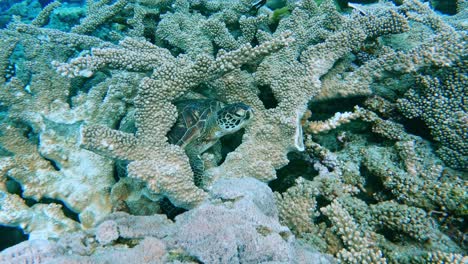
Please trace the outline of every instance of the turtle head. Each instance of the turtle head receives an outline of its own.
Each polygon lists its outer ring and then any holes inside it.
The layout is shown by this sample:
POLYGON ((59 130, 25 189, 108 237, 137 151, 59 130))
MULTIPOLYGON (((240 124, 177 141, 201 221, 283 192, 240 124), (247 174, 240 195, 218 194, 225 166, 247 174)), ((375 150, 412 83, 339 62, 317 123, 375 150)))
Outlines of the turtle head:
POLYGON ((217 118, 216 122, 220 129, 220 130, 217 134, 218 138, 228 134, 234 133, 247 125, 251 120, 253 116, 253 111, 251 107, 242 103, 233 103, 235 104, 230 104, 224 107, 217 112, 217 118))

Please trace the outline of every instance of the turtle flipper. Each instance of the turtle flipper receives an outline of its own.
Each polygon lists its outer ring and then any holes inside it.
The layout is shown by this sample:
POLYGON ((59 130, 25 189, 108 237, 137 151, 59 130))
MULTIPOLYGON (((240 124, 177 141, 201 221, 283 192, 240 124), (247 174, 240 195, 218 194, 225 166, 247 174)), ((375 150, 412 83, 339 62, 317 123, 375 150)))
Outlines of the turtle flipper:
POLYGON ((194 182, 197 187, 203 187, 204 166, 204 162, 200 155, 196 152, 191 152, 186 150, 186 153, 189 158, 190 165, 194 174, 194 179, 193 177, 194 182))
POLYGON ((194 173, 194 182, 197 187, 203 187, 204 185, 204 162, 201 158, 199 154, 197 158, 190 161, 192 169, 194 173))

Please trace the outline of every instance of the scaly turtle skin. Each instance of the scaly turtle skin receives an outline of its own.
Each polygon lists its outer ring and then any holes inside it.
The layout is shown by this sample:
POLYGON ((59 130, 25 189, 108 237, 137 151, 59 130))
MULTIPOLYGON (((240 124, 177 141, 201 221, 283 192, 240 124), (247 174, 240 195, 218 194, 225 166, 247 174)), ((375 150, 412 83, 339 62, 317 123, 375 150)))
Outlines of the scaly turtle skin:
POLYGON ((179 117, 176 123, 168 135, 170 143, 183 147, 189 159, 195 178, 194 177, 195 184, 199 187, 203 185, 202 180, 204 169, 204 165, 200 155, 217 143, 222 136, 234 133, 247 125, 253 116, 253 112, 250 107, 242 103, 235 103, 226 105, 218 101, 206 99, 197 99, 195 100, 187 100, 175 102, 179 113, 179 117))

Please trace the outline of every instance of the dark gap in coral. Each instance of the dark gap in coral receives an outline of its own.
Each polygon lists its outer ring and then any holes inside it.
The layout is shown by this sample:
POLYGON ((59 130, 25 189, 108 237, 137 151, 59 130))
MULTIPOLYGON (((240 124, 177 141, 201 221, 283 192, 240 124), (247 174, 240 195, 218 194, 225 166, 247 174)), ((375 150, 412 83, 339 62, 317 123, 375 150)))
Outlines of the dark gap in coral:
POLYGON ((332 152, 334 152, 341 151, 344 147, 346 145, 344 145, 336 139, 339 137, 340 131, 334 130, 331 131, 326 133, 324 133, 314 135, 314 142, 318 143, 318 144, 332 152))
POLYGON ((443 232, 459 245, 463 250, 468 251, 468 240, 466 239, 466 235, 468 232, 468 225, 465 223, 468 223, 468 215, 463 215, 458 217, 450 215, 448 216, 440 214, 438 218, 436 214, 432 214, 432 217, 437 224, 443 232))
POLYGON ((266 109, 269 109, 274 108, 278 106, 278 102, 270 86, 258 86, 258 88, 260 92, 258 96, 259 98, 262 102, 266 109))
POLYGON ((22 188, 19 182, 18 182, 12 178, 8 176, 7 175, 6 185, 6 189, 8 193, 13 194, 19 195, 21 198, 22 194, 22 188))
POLYGON ((174 220, 176 216, 181 214, 187 211, 186 209, 180 208, 175 206, 169 199, 165 197, 159 203, 159 205, 163 214, 165 214, 169 219, 174 220))
POLYGON ((434 9, 442 13, 449 15, 453 15, 457 14, 457 1, 459 0, 431 0, 430 2, 434 9))
POLYGON ((107 78, 112 78, 112 74, 111 73, 108 69, 103 69, 99 71, 94 73, 91 78, 83 78, 85 77, 78 78, 74 78, 71 80, 80 79, 81 79, 81 85, 77 87, 80 91, 87 93, 94 87, 98 85, 103 82, 105 82, 107 78))
POLYGON ((14 124, 16 127, 23 128, 22 134, 24 138, 27 138, 32 144, 37 145, 39 144, 39 135, 34 131, 32 127, 25 123, 24 123, 19 122, 14 124))
MULTIPOLYGON (((130 7, 131 8, 126 7, 128 8, 124 8, 124 10, 125 14, 116 14, 114 17, 114 21, 120 23, 126 27, 125 29, 133 29, 133 26, 128 23, 128 20, 133 19, 135 16, 135 9, 130 7), (123 16, 124 15, 126 16, 123 16)), ((122 29, 121 31, 126 33, 127 35, 128 33, 126 30, 122 29)))
POLYGON ((172 1, 165 1, 163 2, 167 2, 167 4, 163 4, 163 5, 159 7, 159 13, 160 15, 170 12, 174 12, 173 7, 173 5, 169 3, 172 3, 172 1))
POLYGON ((242 65, 240 69, 243 71, 246 71, 251 74, 256 72, 257 70, 257 65, 255 64, 246 64, 242 65))
POLYGON ((299 153, 294 152, 290 152, 288 155, 288 160, 290 161, 287 165, 276 171, 277 178, 268 184, 270 188, 274 191, 282 193, 294 185, 297 178, 302 177, 307 180, 313 180, 314 177, 318 175, 318 171, 315 170, 312 163, 308 161, 299 153))
POLYGON ((75 212, 68 207, 61 201, 56 199, 50 198, 44 198, 46 197, 42 198, 38 201, 33 204, 37 204, 39 203, 44 204, 52 204, 50 203, 60 204, 62 208, 61 209, 65 216, 79 223, 80 222, 78 213, 75 212))
POLYGON ((31 127, 26 125, 24 130, 23 131, 23 137, 30 139, 32 139, 38 136, 36 135, 31 127))
POLYGON ((115 127, 119 129, 118 130, 122 131, 126 133, 135 134, 137 129, 136 128, 134 115, 135 111, 129 110, 126 115, 121 118, 118 123, 115 127))
POLYGON ((269 24, 268 27, 268 28, 270 31, 271 32, 275 32, 279 24, 279 21, 281 20, 276 20, 278 21, 274 21, 274 22, 269 24))
POLYGON ((123 125, 123 123, 128 120, 123 120, 127 117, 128 111, 126 114, 120 115, 113 125, 112 128, 126 132, 128 131, 126 131, 122 130, 127 128, 123 125), (124 129, 121 129, 122 128, 124 129))
MULTIPOLYGON (((124 14, 117 14, 112 17, 110 21, 109 19, 110 26, 112 29, 112 25, 116 23, 121 25, 122 26, 129 27, 129 24, 127 24, 127 19, 128 21, 129 17, 134 17, 134 13, 132 9, 129 13, 127 10, 124 17, 124 14)), ((125 30, 120 30, 123 31, 125 30)), ((120 29, 122 29, 121 27, 120 29)))
POLYGON ((35 199, 31 198, 25 198, 23 195, 23 191, 22 189, 20 196, 24 201, 27 206, 30 207, 34 205, 35 204, 37 204, 37 201, 35 199))
POLYGON ((416 135, 421 137, 429 141, 434 142, 434 140, 431 134, 430 135, 430 130, 423 120, 419 119, 421 118, 417 118, 409 119, 403 118, 401 122, 405 129, 408 133, 416 135))
POLYGON ((9 247, 13 246, 29 239, 29 235, 25 234, 22 229, 15 227, 10 227, 2 225, 0 225, 0 251, 1 251, 9 247))
POLYGON ((360 169, 360 175, 365 178, 366 182, 365 186, 364 186, 366 193, 360 192, 357 197, 365 201, 369 204, 377 204, 378 202, 390 200, 395 198, 391 191, 386 188, 380 178, 372 174, 369 170, 365 165, 361 165, 359 169, 360 169), (374 194, 378 194, 379 200, 374 197, 374 194))
POLYGON ((330 202, 326 197, 322 195, 319 195, 315 197, 316 199, 316 208, 319 209, 327 206, 331 204, 331 200, 330 202))
POLYGON ((77 222, 80 222, 78 216, 78 214, 73 211, 66 206, 62 201, 56 199, 48 198, 43 198, 38 201, 32 198, 28 198, 24 197, 24 195, 22 187, 19 182, 18 182, 14 179, 10 177, 7 177, 7 189, 10 193, 19 195, 24 201, 25 203, 28 207, 32 207, 34 205, 39 203, 46 204, 54 203, 62 205, 62 210, 65 216, 77 222))
POLYGON ((258 41, 257 37, 253 37, 255 38, 251 41, 251 45, 254 47, 260 45, 259 41, 258 41))
MULTIPOLYGON (((321 195, 320 195, 316 197, 315 196, 317 205, 316 206, 316 211, 319 212, 320 212, 320 208, 322 208, 329 205, 330 203, 321 195), (320 203, 320 205, 318 204, 320 203), (319 201, 320 199, 320 202, 319 201)), ((328 226, 332 225, 331 224, 328 219, 328 217, 321 213, 319 215, 314 218, 313 222, 314 224, 327 223, 328 226)))
POLYGON ((371 127, 372 129, 372 125, 368 123, 367 122, 368 134, 364 136, 366 136, 367 145, 377 144, 382 145, 388 147, 393 147, 395 142, 396 141, 390 140, 380 135, 372 132, 371 127))
POLYGON ((401 6, 402 5, 404 0, 391 0, 395 5, 396 6, 401 6))
POLYGON ((113 177, 116 182, 117 182, 122 178, 127 177, 127 166, 129 162, 128 161, 118 160, 119 161, 115 161, 113 171, 113 177))
POLYGON ((124 245, 129 248, 133 248, 138 245, 141 240, 136 239, 132 239, 119 237, 115 242, 115 244, 122 245, 124 245))
POLYGON ((9 107, 5 105, 1 102, 0 103, 0 111, 1 115, 4 115, 4 113, 7 113, 9 108, 9 107))
POLYGON ((120 173, 121 168, 119 163, 118 165, 118 161, 116 161, 113 166, 113 179, 114 179, 116 183, 120 180, 121 176, 120 178, 121 172, 120 173))
POLYGON ((309 104, 309 108, 312 112, 312 117, 308 120, 315 121, 322 121, 332 117, 337 112, 343 112, 347 111, 352 112, 356 105, 364 105, 364 101, 368 98, 363 96, 356 97, 342 98, 323 100, 324 101, 314 101, 309 104))
POLYGON ((171 55, 174 57, 176 57, 183 53, 185 53, 181 49, 171 44, 166 40, 162 39, 161 41, 162 43, 161 45, 165 48, 170 51, 171 55))
POLYGON ((374 196, 374 194, 384 192, 388 192, 391 198, 391 193, 385 189, 385 188, 382 182, 379 178, 372 175, 371 174, 366 167, 362 165, 361 167, 360 165, 360 175, 365 178, 365 183, 364 187, 365 191, 362 191, 357 194, 356 197, 364 201, 368 204, 376 204, 379 202, 374 196))
POLYGON ((153 28, 149 28, 145 27, 144 30, 143 35, 145 39, 153 44, 157 43, 156 42, 156 38, 155 31, 153 28))
MULTIPOLYGON (((339 7, 338 9, 337 7, 338 11, 348 8, 349 8, 348 3, 348 2, 352 2, 351 1, 345 0, 334 0, 335 4, 339 7)), ((323 1, 322 2, 323 4, 323 1)))
POLYGON ((80 89, 79 87, 83 87, 82 86, 85 81, 85 79, 83 78, 71 78, 70 82, 71 86, 70 84, 69 96, 67 96, 67 103, 71 109, 74 105, 73 104, 72 98, 76 96, 77 96, 78 93, 80 89))
POLYGON ((240 24, 238 21, 234 23, 225 23, 226 27, 227 28, 229 33, 237 40, 241 34, 240 25, 240 24))
POLYGON ((190 7, 189 12, 194 13, 198 13, 206 17, 210 17, 213 13, 210 12, 204 8, 202 7, 204 6, 200 5, 191 4, 190 7))
POLYGON ((459 217, 452 216, 444 223, 438 225, 442 227, 444 233, 446 234, 462 248, 466 252, 468 249, 468 240, 466 239, 466 235, 468 232, 468 225, 465 223, 468 223, 468 214, 467 216, 466 214, 459 217))
POLYGON ((60 167, 57 163, 57 162, 53 160, 41 155, 42 157, 43 158, 50 163, 50 164, 54 169, 56 171, 60 171, 61 168, 60 167))
POLYGON ((222 164, 225 161, 227 154, 235 150, 242 142, 242 138, 245 132, 245 129, 240 129, 239 131, 233 134, 227 135, 223 137, 220 139, 222 147, 221 150, 221 159, 218 164, 222 164))
POLYGON ((376 232, 382 235, 388 240, 394 243, 400 242, 403 241, 403 235, 400 233, 398 233, 386 227, 381 226, 381 227, 376 230, 376 232))
POLYGON ((144 18, 145 25, 143 34, 146 39, 153 44, 156 44, 156 27, 160 19, 159 15, 153 14, 147 14, 144 18))
POLYGON ((70 87, 69 95, 67 98, 67 102, 70 107, 74 106, 73 102, 73 98, 79 94, 79 92, 83 92, 86 93, 101 82, 105 81, 106 78, 111 77, 110 72, 104 70, 101 72, 95 72, 91 78, 77 77, 70 80, 70 87))
POLYGON ((7 191, 10 193, 15 194, 19 196, 24 200, 26 205, 30 207, 37 202, 33 199, 24 197, 23 192, 24 191, 21 185, 17 180, 13 178, 8 176, 7 179, 7 191))
MULTIPOLYGON (((354 120, 349 123, 342 125, 335 129, 327 132, 314 135, 314 141, 322 146, 332 152, 337 152, 349 147, 355 141, 365 140, 368 144, 381 144, 387 142, 384 138, 376 134, 372 133, 371 127, 372 128, 371 124, 360 120, 354 120)), ((392 145, 395 142, 391 142, 392 145)))

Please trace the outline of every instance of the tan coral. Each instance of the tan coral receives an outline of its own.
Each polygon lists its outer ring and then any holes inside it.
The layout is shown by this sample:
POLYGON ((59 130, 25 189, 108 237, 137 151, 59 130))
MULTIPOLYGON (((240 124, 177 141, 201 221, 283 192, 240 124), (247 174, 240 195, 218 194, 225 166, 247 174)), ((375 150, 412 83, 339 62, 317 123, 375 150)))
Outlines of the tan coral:
POLYGON ((337 257, 345 263, 387 263, 386 259, 384 258, 381 250, 376 245, 375 241, 372 241, 371 234, 362 232, 359 226, 350 215, 336 199, 330 205, 321 209, 322 212, 329 218, 333 225, 333 229, 341 238, 345 245, 345 248, 338 252, 337 257))
POLYGON ((170 102, 185 93, 191 88, 204 81, 216 79, 250 61, 269 54, 282 48, 292 41, 286 33, 279 37, 256 47, 245 45, 238 49, 228 53, 219 54, 214 60, 206 56, 201 56, 194 61, 186 57, 179 57, 166 62, 157 69, 150 78, 144 78, 141 82, 135 102, 136 109, 135 118, 137 131, 136 135, 125 133, 100 126, 84 126, 81 131, 81 144, 85 147, 108 155, 112 157, 131 161, 127 168, 129 176, 145 181, 151 190, 168 197, 176 206, 187 208, 191 208, 198 204, 206 198, 206 194, 203 190, 196 187, 193 181, 193 175, 183 148, 168 144, 166 136, 177 118, 177 112, 175 106, 170 102))

